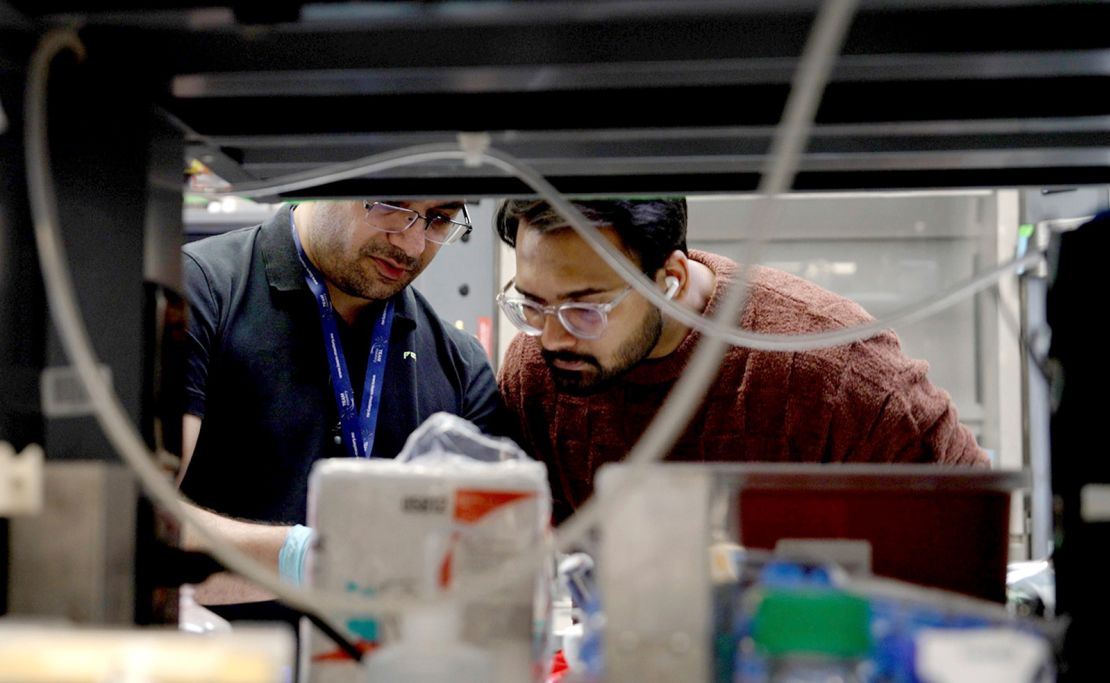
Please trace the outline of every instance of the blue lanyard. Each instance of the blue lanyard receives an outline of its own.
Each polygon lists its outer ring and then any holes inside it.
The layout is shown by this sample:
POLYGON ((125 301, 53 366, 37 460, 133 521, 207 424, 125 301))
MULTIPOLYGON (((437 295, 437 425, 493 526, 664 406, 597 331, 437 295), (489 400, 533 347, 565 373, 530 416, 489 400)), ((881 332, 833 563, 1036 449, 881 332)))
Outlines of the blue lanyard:
POLYGON ((335 315, 323 277, 307 258, 298 236, 291 208, 290 213, 293 238, 299 259, 305 271, 306 283, 314 295, 319 312, 324 335, 330 373, 342 430, 342 440, 350 456, 370 458, 374 441, 391 328, 394 314, 394 299, 386 300, 383 310, 374 325, 364 384, 362 407, 358 409, 341 342, 335 315))

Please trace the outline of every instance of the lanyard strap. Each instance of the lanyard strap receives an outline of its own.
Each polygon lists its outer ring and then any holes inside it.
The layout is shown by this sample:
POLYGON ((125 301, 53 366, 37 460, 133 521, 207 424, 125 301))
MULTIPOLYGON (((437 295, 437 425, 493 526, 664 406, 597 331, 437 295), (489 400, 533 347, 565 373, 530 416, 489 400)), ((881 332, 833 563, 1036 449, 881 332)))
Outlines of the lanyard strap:
POLYGON ((293 211, 289 209, 293 238, 299 259, 304 269, 306 283, 313 294, 320 316, 324 337, 329 369, 342 431, 342 440, 350 456, 370 458, 373 446, 390 335, 394 314, 394 302, 392 298, 385 301, 381 314, 375 321, 364 383, 361 409, 357 408, 354 391, 348 371, 333 307, 322 276, 306 256, 293 221, 293 211))

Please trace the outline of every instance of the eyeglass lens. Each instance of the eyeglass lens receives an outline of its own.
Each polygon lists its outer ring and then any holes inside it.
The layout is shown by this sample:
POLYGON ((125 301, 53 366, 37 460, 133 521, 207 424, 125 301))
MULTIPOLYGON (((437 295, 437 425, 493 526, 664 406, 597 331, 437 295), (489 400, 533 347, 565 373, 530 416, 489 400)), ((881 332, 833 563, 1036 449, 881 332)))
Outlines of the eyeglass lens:
MULTIPOLYGON (((606 317, 601 311, 592 306, 579 304, 565 304, 557 308, 557 313, 559 320, 568 331, 577 336, 588 338, 595 338, 601 335, 606 325, 606 317)), ((516 306, 521 320, 535 332, 542 332, 544 325, 546 313, 542 306, 528 301, 515 301, 511 303, 516 306)))
POLYGON ((413 210, 401 207, 397 207, 382 203, 372 203, 367 206, 369 219, 371 226, 381 231, 397 233, 405 231, 421 220, 425 220, 425 237, 430 241, 438 243, 445 243, 461 235, 469 227, 464 223, 456 222, 446 216, 436 214, 424 216, 413 210))

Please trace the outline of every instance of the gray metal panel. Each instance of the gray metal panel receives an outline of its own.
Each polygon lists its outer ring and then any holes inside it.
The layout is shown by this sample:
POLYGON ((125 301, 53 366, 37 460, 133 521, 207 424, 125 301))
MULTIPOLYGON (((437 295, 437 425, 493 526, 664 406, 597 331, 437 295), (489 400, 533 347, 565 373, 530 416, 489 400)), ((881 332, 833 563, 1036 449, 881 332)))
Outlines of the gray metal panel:
POLYGON ((180 184, 182 153, 182 142, 180 132, 160 117, 156 116, 153 124, 150 145, 150 161, 147 178, 147 205, 143 233, 143 276, 146 281, 156 283, 176 292, 182 292, 182 193, 180 184))
MULTIPOLYGON (((298 70, 266 73, 244 72, 221 72, 180 75, 173 80, 172 93, 179 98, 270 96, 349 95, 452 92, 457 93, 506 92, 678 86, 694 82, 705 85, 788 82, 797 67, 796 60, 787 58, 753 58, 697 61, 645 61, 606 64, 524 65, 497 66, 298 70)), ((1110 74, 1110 50, 1090 50, 1081 52, 1054 51, 1035 54, 935 55, 851 55, 842 57, 832 71, 832 80, 856 81, 923 80, 937 78, 959 79, 1110 74)))
POLYGON ((490 348, 495 344, 497 314, 495 300, 498 273, 497 264, 496 233, 492 226, 495 202, 486 199, 479 204, 472 204, 468 206, 474 228, 467 241, 443 246, 431 264, 413 284, 432 304, 439 316, 448 322, 472 334, 479 334, 479 324, 488 324, 490 348))
POLYGON ((632 467, 608 465, 599 470, 596 495, 612 505, 602 519, 600 556, 598 564, 606 619, 603 640, 606 681, 627 681, 631 683, 671 683, 677 681, 708 681, 712 670, 710 659, 712 626, 709 577, 710 508, 711 470, 707 468, 632 467))
POLYGON ((1101 187, 1080 187, 1037 190, 1027 190, 1022 193, 1022 222, 1035 224, 1044 221, 1089 217, 1110 208, 1110 188, 1101 187))
POLYGON ((131 624, 134 607, 134 569, 136 485, 130 473, 122 466, 92 461, 47 462, 44 475, 44 507, 41 515, 14 518, 11 523, 10 611, 17 616, 58 617, 81 623, 131 624))
MULTIPOLYGON (((800 240, 829 239, 844 240, 877 239, 885 240, 962 238, 980 235, 991 226, 984 223, 985 213, 984 203, 992 201, 993 193, 989 191, 954 191, 930 193, 804 194, 785 196, 768 236, 772 240, 800 240)), ((752 197, 707 197, 690 200, 688 240, 700 243, 748 239, 751 235, 750 214, 756 199, 752 197)))
POLYGON ((1052 413, 1052 391, 1048 379, 1041 373, 1047 353, 1048 339, 1051 333, 1046 320, 1046 298, 1049 284, 1045 278, 1030 277, 1024 280, 1022 333, 1030 338, 1030 348, 1023 349, 1024 371, 1026 378, 1026 461, 1024 465, 1032 473, 1033 483, 1028 507, 1031 559, 1043 559, 1051 556, 1055 542, 1054 527, 1056 512, 1053 505, 1053 497, 1050 431, 1050 417, 1052 413))
MULTIPOLYGON (((144 264, 150 188, 152 127, 156 124, 148 107, 141 106, 141 97, 102 64, 67 68, 60 61, 51 75, 51 146, 64 152, 53 157, 54 182, 58 193, 58 215, 78 302, 97 358, 111 367, 114 388, 131 420, 139 424, 142 408, 144 354, 149 337, 144 329, 144 264)), ((45 446, 48 458, 116 460, 115 451, 91 416, 48 420, 45 446)), ((53 325, 47 346, 47 363, 53 367, 69 363, 53 325)), ((172 158, 164 146, 153 153, 172 158)), ((175 232, 175 225, 162 223, 159 228, 175 232)), ((165 264, 164 256, 154 259, 165 264)))
MULTIPOLYGON (((716 192, 752 191, 818 3, 732 0, 553 2, 401 2, 203 9, 182 2, 161 12, 139 11, 127 3, 12 2, 23 12, 45 22, 78 15, 89 52, 131 64, 144 56, 135 81, 149 81, 162 106, 179 120, 195 149, 231 180, 264 177, 416 143, 447 140, 458 130, 491 132, 495 143, 554 176, 556 186, 575 193, 716 192)), ((1110 5, 1098 2, 872 0, 860 4, 816 119, 818 126, 795 185, 804 189, 902 188, 1106 183, 1110 178, 1110 109, 1098 94, 1110 80, 1110 5)), ((529 193, 526 187, 487 170, 440 164, 394 173, 402 185, 383 183, 384 176, 314 189, 315 196, 382 196, 454 194, 497 195, 529 193)))
MULTIPOLYGON (((763 246, 759 262, 793 273, 859 303, 871 314, 880 318, 968 278, 997 259, 986 252, 984 236, 994 236, 994 192, 966 190, 940 193, 894 193, 794 195, 786 198, 763 246)), ((985 448, 996 448, 999 436, 984 431, 984 418, 996 407, 985 403, 992 396, 983 389, 986 362, 997 362, 997 331, 981 327, 983 300, 968 300, 921 321, 896 328, 906 355, 930 362, 929 380, 952 395, 962 421, 970 427, 985 448)), ((690 200, 689 245, 743 261, 750 257, 745 239, 751 236, 748 216, 754 201, 750 198, 701 197, 690 200)))

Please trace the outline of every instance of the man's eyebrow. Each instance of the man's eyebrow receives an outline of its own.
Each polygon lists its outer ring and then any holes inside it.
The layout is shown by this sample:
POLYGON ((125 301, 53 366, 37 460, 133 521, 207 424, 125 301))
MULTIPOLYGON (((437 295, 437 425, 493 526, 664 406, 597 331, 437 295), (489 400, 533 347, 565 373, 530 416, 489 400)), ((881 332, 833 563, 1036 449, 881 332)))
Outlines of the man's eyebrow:
MULTIPOLYGON (((613 288, 607 288, 591 287, 589 288, 584 288, 563 293, 557 300, 571 300, 583 297, 606 292, 613 288)), ((514 287, 519 293, 527 298, 537 301, 545 301, 545 300, 523 289, 518 285, 514 283, 514 287)))

